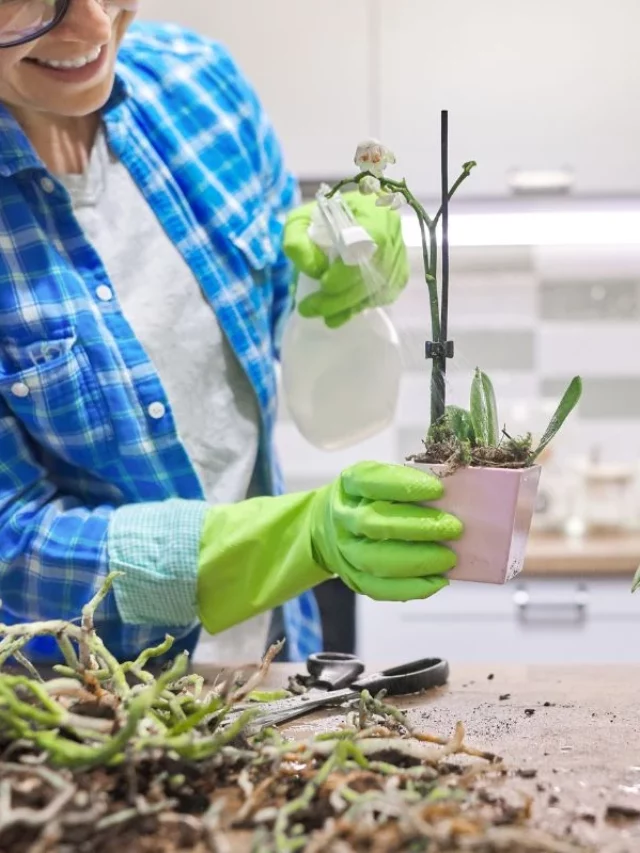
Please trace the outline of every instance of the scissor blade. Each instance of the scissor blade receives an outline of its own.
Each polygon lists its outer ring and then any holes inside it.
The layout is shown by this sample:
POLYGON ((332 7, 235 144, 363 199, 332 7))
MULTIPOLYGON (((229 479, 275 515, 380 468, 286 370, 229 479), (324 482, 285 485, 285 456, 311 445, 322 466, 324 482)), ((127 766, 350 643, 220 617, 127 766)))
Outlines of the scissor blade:
POLYGON ((306 708, 313 699, 318 699, 326 695, 325 691, 313 689, 304 694, 263 703, 249 702, 235 705, 226 715, 222 723, 222 727, 225 727, 236 720, 241 714, 247 711, 256 711, 254 722, 262 719, 268 715, 270 718, 273 714, 290 712, 299 706, 306 708), (300 701, 303 697, 305 697, 303 702, 300 701))
MULTIPOLYGON (((318 709, 339 704, 352 698, 357 697, 358 693, 347 688, 339 691, 325 691, 313 688, 304 694, 255 706, 259 712, 249 725, 248 733, 252 734, 261 730, 304 715, 318 709)), ((238 714, 234 709, 224 720, 223 728, 237 718, 238 714)))
POLYGON ((336 706, 358 697, 359 693, 349 688, 343 690, 326 692, 318 691, 318 695, 304 702, 291 703, 287 706, 283 705, 277 709, 265 708, 264 712, 253 722, 262 728, 277 725, 320 709, 336 706))
POLYGON ((332 697, 349 691, 339 691, 331 692, 313 688, 303 694, 282 699, 267 703, 262 706, 261 711, 263 710, 265 715, 272 716, 293 711, 299 708, 304 710, 308 709, 311 710, 326 704, 332 704, 332 697))

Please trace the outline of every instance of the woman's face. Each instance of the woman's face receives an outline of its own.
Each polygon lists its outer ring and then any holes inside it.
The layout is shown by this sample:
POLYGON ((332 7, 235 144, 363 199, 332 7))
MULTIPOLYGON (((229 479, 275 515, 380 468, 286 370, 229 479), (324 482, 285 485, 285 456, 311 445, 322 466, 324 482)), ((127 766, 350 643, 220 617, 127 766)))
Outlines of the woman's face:
POLYGON ((25 45, 0 49, 0 101, 19 111, 36 111, 68 117, 88 115, 100 109, 108 99, 113 85, 116 55, 121 41, 135 14, 136 0, 72 0, 64 20, 50 32, 38 39, 25 45))

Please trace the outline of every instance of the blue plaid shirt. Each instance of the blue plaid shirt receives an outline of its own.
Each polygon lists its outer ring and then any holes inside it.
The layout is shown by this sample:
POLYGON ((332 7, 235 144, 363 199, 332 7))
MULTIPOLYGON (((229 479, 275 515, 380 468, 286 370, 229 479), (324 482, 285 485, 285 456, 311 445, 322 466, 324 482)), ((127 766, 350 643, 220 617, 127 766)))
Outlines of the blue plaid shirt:
MULTIPOLYGON (((178 435, 158 376, 123 315, 116 298, 104 299, 111 286, 104 266, 77 223, 66 190, 47 171, 10 113, 0 104, 0 597, 3 622, 76 617, 110 571, 110 528, 122 507, 160 508, 172 505, 175 498, 194 502, 192 537, 175 559, 196 558, 202 488, 178 435), (166 416, 154 419, 148 410, 153 402, 166 404, 166 416)), ((299 201, 295 182, 283 165, 277 140, 252 90, 222 47, 175 26, 142 24, 132 28, 121 48, 114 91, 102 114, 108 141, 199 281, 258 397, 262 420, 260 462, 266 493, 282 492, 281 475, 272 449, 276 396, 275 366, 279 331, 289 309, 290 268, 280 248, 284 214, 299 201)), ((198 626, 127 624, 112 594, 98 610, 96 628, 118 657, 128 658, 170 633, 178 639, 175 648, 194 648, 198 626)), ((318 611, 312 592, 286 604, 284 614, 290 659, 299 660, 321 647, 318 611)), ((27 651, 40 662, 58 659, 53 641, 39 639, 27 651)))

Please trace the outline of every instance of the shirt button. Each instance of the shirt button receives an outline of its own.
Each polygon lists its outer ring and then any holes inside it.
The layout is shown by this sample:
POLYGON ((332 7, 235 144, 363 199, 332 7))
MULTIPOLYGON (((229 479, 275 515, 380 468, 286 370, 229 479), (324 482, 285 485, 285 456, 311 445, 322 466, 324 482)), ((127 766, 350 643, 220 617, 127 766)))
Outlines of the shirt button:
POLYGON ((148 408, 148 413, 151 418, 155 420, 161 419, 166 413, 166 409, 163 403, 157 401, 150 404, 148 408))
POLYGON ((113 293, 111 288, 106 285, 100 285, 96 290, 96 294, 99 300, 106 302, 111 301, 113 297, 113 293))
POLYGON ((41 187, 46 193, 50 194, 54 192, 56 187, 54 182, 51 178, 47 177, 43 177, 40 182, 41 187))
POLYGON ((29 387, 25 383, 21 382, 15 382, 11 387, 11 393, 15 396, 20 398, 24 398, 28 396, 30 392, 29 387))

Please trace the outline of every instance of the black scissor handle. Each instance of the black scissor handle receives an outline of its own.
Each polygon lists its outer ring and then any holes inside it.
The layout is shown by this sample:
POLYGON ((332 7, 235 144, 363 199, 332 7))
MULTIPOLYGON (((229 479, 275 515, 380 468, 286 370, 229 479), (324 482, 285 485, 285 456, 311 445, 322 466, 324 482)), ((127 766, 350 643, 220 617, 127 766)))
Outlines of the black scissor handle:
POLYGON ((409 663, 359 678, 350 685, 355 690, 367 690, 374 695, 382 690, 393 696, 402 695, 409 695, 446 684, 449 676, 449 666, 445 660, 437 658, 426 658, 409 663))
POLYGON ((307 669, 313 680, 312 687, 329 691, 342 689, 350 686, 364 671, 365 667, 363 662, 354 655, 335 652, 323 652, 310 655, 307 661, 307 669))

